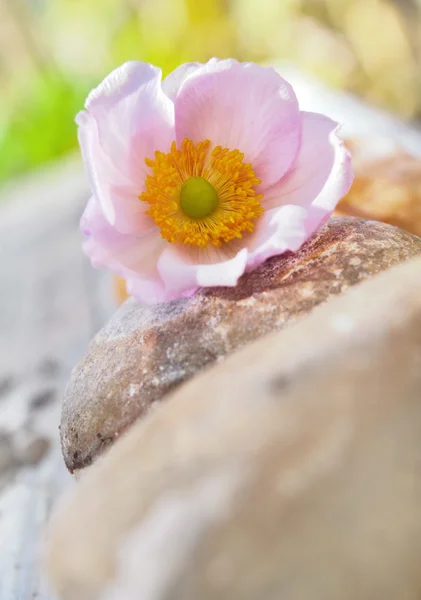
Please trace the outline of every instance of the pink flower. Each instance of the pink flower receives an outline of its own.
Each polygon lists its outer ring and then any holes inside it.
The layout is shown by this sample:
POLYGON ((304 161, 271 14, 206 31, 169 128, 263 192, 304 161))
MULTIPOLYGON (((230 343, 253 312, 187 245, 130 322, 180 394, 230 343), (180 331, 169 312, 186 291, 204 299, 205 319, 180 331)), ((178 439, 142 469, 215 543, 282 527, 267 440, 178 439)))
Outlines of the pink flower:
POLYGON ((112 72, 88 97, 85 110, 77 116, 79 139, 93 194, 80 223, 85 236, 84 249, 95 267, 106 267, 126 278, 128 292, 142 302, 155 303, 192 295, 201 286, 234 286, 244 272, 287 250, 296 251, 329 217, 340 199, 349 189, 353 179, 349 156, 337 133, 337 124, 325 116, 300 111, 296 97, 290 85, 272 69, 233 60, 211 60, 206 64, 183 64, 162 81, 160 69, 145 63, 129 62, 112 72))

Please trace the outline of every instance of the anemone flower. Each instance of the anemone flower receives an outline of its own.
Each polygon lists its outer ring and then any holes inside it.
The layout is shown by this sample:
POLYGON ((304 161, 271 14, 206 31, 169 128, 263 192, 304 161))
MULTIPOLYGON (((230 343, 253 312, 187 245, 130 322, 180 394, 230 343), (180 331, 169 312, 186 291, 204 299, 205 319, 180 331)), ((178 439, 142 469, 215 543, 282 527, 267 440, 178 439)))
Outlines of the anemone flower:
POLYGON ((93 194, 81 220, 85 250, 95 267, 105 267, 127 279, 127 292, 143 303, 163 302, 192 295, 201 286, 235 286, 243 273, 288 250, 295 251, 328 219, 340 199, 349 190, 353 177, 348 152, 337 134, 338 124, 323 115, 301 111, 292 87, 274 69, 237 61, 211 59, 207 64, 193 63, 180 66, 163 80, 160 69, 146 63, 128 62, 112 72, 88 97, 83 111, 77 117, 80 143, 93 194))

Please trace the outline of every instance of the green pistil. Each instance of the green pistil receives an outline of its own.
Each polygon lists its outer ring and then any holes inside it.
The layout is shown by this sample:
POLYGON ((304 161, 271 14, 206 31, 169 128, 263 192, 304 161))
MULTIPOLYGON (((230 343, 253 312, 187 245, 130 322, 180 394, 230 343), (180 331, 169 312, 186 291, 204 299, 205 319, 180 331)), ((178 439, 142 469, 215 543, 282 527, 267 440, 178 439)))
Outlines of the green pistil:
POLYGON ((189 217, 195 219, 200 219, 211 215, 217 207, 218 203, 218 196, 216 191, 212 185, 203 177, 191 177, 182 186, 180 194, 180 206, 183 212, 189 217))

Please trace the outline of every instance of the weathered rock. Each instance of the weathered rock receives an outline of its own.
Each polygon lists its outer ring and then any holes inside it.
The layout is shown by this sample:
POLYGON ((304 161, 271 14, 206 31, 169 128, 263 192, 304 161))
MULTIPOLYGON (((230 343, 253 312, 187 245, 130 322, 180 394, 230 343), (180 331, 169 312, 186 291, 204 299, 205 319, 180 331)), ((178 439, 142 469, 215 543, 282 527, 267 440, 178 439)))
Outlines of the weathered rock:
POLYGON ((61 600, 95 600, 107 588, 106 600, 141 598, 152 600, 277 600, 281 598, 292 600, 418 600, 421 595, 421 470, 421 258, 417 258, 353 289, 343 297, 333 299, 290 328, 258 340, 183 386, 137 424, 96 464, 88 470, 56 516, 50 532, 49 573, 61 600))
POLYGON ((64 402, 61 427, 62 445, 65 462, 70 471, 86 466, 124 430, 173 388, 215 361, 266 333, 282 328, 289 322, 307 313, 334 294, 340 294, 350 286, 414 255, 421 253, 421 239, 388 225, 356 219, 333 219, 295 254, 291 253, 271 259, 259 268, 243 277, 237 287, 202 290, 193 298, 151 308, 141 306, 131 301, 127 302, 93 341, 85 358, 74 371, 64 402))
POLYGON ((399 227, 417 235, 421 235, 421 159, 399 149, 392 153, 380 157, 365 139, 359 142, 348 142, 352 150, 353 166, 355 173, 355 179, 349 193, 340 201, 335 214, 356 216, 385 222, 399 227))

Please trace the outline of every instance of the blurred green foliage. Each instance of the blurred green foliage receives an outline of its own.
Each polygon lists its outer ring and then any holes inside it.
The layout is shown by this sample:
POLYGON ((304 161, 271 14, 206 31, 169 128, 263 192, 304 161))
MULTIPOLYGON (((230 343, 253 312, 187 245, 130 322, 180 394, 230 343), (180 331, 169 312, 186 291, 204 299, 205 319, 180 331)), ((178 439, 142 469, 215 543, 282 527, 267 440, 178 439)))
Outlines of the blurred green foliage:
POLYGON ((160 65, 165 75, 182 62, 189 60, 205 60, 215 54, 228 56, 231 52, 230 40, 235 38, 228 31, 229 21, 224 0, 159 0, 155 2, 148 0, 131 1, 127 0, 46 0, 40 4, 26 0, 0 0, 0 71, 2 75, 0 89, 0 182, 40 165, 73 149, 77 143, 74 117, 81 108, 88 93, 110 70, 126 60, 137 59, 160 65))
POLYGON ((360 94, 405 116, 413 117, 421 114, 421 0, 4 0, 0 1, 0 182, 36 167, 73 149, 77 144, 74 116, 82 107, 87 93, 113 68, 129 59, 138 59, 159 65, 166 74, 182 62, 193 60, 204 61, 213 56, 259 61, 292 61, 331 84, 360 94))
POLYGON ((82 107, 89 84, 80 80, 76 80, 71 83, 47 71, 42 71, 33 74, 28 86, 28 91, 18 99, 9 121, 5 123, 1 136, 0 181, 37 166, 57 156, 63 155, 73 149, 76 143, 75 134, 74 117, 77 111, 82 107))

